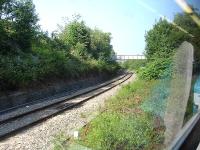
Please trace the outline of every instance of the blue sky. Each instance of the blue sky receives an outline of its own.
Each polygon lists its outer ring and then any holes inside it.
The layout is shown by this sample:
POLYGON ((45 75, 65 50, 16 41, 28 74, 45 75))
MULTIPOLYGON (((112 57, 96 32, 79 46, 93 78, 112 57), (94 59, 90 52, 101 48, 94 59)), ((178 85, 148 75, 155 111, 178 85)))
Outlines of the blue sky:
MULTIPOLYGON (((145 32, 152 28, 155 21, 159 19, 161 15, 165 16, 172 20, 175 13, 183 11, 179 7, 174 0, 32 0, 36 6, 36 10, 38 14, 40 19, 39 23, 44 31, 53 31, 57 29, 57 24, 63 24, 63 17, 71 18, 73 14, 80 14, 88 26, 92 28, 96 27, 106 32, 110 32, 112 35, 112 44, 116 53, 119 54, 142 54, 144 50, 145 46, 145 40, 144 38, 145 32)), ((193 4, 199 8, 199 0, 189 0, 189 2, 193 4)))

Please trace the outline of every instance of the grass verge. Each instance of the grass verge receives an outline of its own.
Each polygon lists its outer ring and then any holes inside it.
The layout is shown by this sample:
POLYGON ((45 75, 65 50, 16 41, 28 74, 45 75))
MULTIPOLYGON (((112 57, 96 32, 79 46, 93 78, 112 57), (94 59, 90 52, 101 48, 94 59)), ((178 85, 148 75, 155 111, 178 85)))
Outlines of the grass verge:
POLYGON ((108 100, 104 109, 102 113, 93 120, 85 127, 81 131, 81 137, 78 143, 96 150, 108 150, 113 149, 111 150, 124 149, 159 149, 163 141, 163 137, 164 129, 162 126, 158 125, 159 119, 154 115, 148 112, 144 112, 141 108, 142 103, 144 102, 151 92, 151 90, 158 81, 146 81, 138 80, 134 82, 124 86, 118 91, 118 94, 112 97, 108 100))

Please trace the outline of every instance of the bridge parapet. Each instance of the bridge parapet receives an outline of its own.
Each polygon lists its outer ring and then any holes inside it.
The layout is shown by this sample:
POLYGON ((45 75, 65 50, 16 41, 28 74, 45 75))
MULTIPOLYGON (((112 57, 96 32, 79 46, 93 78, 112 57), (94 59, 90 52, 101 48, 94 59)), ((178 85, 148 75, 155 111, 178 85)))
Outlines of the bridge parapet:
POLYGON ((118 61, 132 60, 145 59, 146 59, 144 55, 115 55, 115 58, 114 59, 118 61))

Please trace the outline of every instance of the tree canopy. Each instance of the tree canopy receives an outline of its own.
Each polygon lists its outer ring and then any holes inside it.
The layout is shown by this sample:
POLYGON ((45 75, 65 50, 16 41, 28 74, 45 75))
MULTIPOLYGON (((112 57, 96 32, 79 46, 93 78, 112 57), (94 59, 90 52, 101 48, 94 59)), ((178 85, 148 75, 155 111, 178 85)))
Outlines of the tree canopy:
MULTIPOLYGON (((172 74, 171 70, 173 65, 172 64, 172 59, 177 50, 177 49, 182 42, 187 41, 192 43, 195 49, 194 59, 195 57, 194 66, 194 71, 199 69, 200 63, 200 29, 197 24, 193 21, 189 14, 185 13, 177 13, 174 18, 173 23, 171 23, 164 19, 161 19, 157 22, 155 24, 152 29, 147 32, 145 36, 146 45, 145 52, 148 62, 145 68, 141 69, 139 75, 141 78, 150 79, 157 79, 161 78, 170 77, 172 74)), ((200 17, 198 13, 196 14, 200 17)))
MULTIPOLYGON (((177 14, 176 14, 174 18, 174 22, 178 25, 182 27, 188 32, 194 36, 193 38, 188 39, 188 41, 192 43, 195 49, 194 48, 195 52, 194 58, 195 60, 195 68, 197 68, 198 69, 200 65, 200 27, 194 22, 189 14, 185 13, 179 13, 177 14)), ((195 10, 196 10, 196 14, 200 19, 200 14, 198 10, 196 9, 192 8, 195 10)))
POLYGON ((1 53, 11 53, 15 52, 20 49, 20 50, 25 52, 31 50, 31 45, 32 41, 36 35, 36 30, 38 29, 38 25, 37 24, 38 18, 35 12, 35 7, 31 0, 19 0, 21 1, 13 0, 2 0, 0 4, 0 32, 1 36, 0 39, 0 43, 1 53))
POLYGON ((92 29, 87 26, 86 26, 85 22, 80 20, 81 19, 76 17, 67 23, 65 25, 58 36, 63 42, 71 47, 70 49, 71 53, 77 56, 79 55, 85 57, 85 56, 90 57, 97 59, 105 60, 106 61, 111 60, 112 55, 114 55, 113 46, 112 48, 111 41, 111 35, 110 33, 106 33, 98 29, 92 29))
POLYGON ((185 33, 181 31, 172 24, 168 22, 168 21, 164 19, 160 19, 153 27, 153 29, 152 29, 146 33, 145 37, 146 45, 145 52, 146 56, 148 59, 167 58, 171 57, 176 48, 185 40, 189 40, 189 36, 185 33))
POLYGON ((111 42, 111 33, 105 33, 100 30, 96 29, 95 29, 91 31, 91 51, 94 58, 105 59, 111 58, 114 53, 112 45, 110 44, 111 42))

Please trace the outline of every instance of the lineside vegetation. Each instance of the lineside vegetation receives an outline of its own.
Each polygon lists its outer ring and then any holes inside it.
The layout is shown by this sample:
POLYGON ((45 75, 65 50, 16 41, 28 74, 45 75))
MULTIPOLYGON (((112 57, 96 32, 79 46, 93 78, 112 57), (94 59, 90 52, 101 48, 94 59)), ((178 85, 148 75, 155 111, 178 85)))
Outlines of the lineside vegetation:
MULTIPOLYGON (((164 118, 167 101, 170 93, 170 89, 172 80, 175 76, 175 70, 174 59, 177 49, 182 42, 187 41, 193 44, 195 49, 194 73, 198 70, 200 57, 199 53, 200 47, 200 29, 192 20, 188 14, 180 13, 175 15, 174 22, 185 29, 190 33, 194 35, 195 39, 191 37, 163 19, 157 21, 151 30, 147 32, 145 36, 146 42, 145 54, 147 59, 145 63, 141 61, 127 61, 122 66, 130 70, 135 70, 138 76, 137 80, 121 88, 116 95, 108 99, 105 108, 99 116, 93 120, 85 127, 81 131, 81 138, 79 142, 80 143, 93 149, 103 150, 118 149, 165 149, 163 144, 165 128, 164 123, 164 118)), ((191 107, 193 107, 190 100, 185 117, 191 116, 192 111, 191 107)))
POLYGON ((83 20, 81 20, 79 16, 76 16, 65 24, 58 32, 53 32, 50 36, 48 33, 41 30, 38 24, 38 17, 35 11, 35 7, 32 0, 4 0, 0 2, 0 77, 0 90, 11 90, 29 86, 33 83, 40 83, 48 79, 54 79, 58 78, 71 79, 83 77, 90 75, 96 75, 104 73, 112 74, 116 72, 119 67, 117 63, 111 59, 114 54, 114 51, 111 44, 111 33, 106 33, 98 29, 92 29, 87 26, 83 20))

